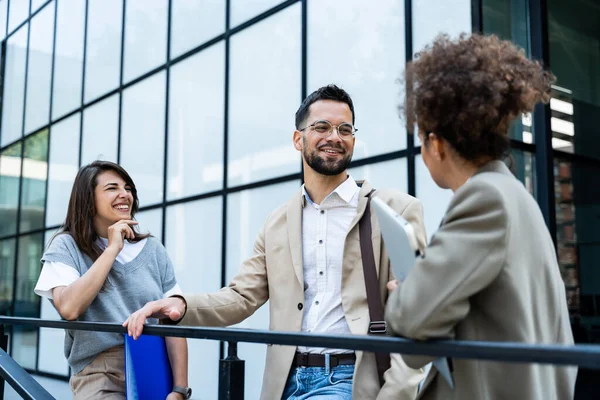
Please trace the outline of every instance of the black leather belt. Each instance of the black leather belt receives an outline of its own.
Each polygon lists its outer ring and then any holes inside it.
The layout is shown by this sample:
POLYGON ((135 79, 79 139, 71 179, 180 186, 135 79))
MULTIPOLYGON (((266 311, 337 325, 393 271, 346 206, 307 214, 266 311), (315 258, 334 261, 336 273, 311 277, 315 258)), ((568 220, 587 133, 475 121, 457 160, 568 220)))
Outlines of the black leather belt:
MULTIPOLYGON (((326 355, 320 354, 296 353, 292 363, 292 367, 326 367, 325 362, 326 355)), ((354 353, 350 354, 335 354, 330 355, 330 367, 335 367, 339 365, 354 365, 356 361, 356 357, 354 353)))

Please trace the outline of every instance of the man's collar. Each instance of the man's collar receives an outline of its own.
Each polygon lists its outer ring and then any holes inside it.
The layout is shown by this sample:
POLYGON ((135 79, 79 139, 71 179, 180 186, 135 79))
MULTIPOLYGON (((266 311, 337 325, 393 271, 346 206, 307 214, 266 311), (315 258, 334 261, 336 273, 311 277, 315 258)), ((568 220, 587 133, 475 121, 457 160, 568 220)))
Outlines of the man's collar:
MULTIPOLYGON (((340 198, 347 203, 349 203, 357 191, 358 190, 358 186, 356 182, 352 177, 353 176, 348 175, 347 179, 343 182, 327 196, 324 201, 334 193, 338 193, 337 194, 340 198)), ((302 188, 302 203, 304 208, 307 203, 312 205, 314 203, 307 192, 303 183, 302 188)))

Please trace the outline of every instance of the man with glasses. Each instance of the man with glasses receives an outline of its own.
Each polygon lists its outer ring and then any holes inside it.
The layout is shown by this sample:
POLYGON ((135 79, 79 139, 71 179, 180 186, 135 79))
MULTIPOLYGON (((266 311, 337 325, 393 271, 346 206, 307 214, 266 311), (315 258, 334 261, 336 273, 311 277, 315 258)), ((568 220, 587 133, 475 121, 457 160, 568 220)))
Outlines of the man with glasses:
MULTIPOLYGON (((368 196, 374 188, 367 182, 356 182, 347 172, 355 144, 355 119, 353 103, 348 93, 333 84, 317 90, 306 98, 296 113, 296 129, 293 134, 294 147, 302 154, 304 185, 290 200, 269 215, 255 243, 253 256, 242 264, 240 271, 227 287, 216 293, 178 296, 149 303, 125 321, 130 336, 139 337, 147 317, 161 318, 184 325, 225 326, 242 322, 270 299, 270 328, 274 330, 312 332, 318 334, 368 334, 371 320, 367 299, 359 240, 359 221, 365 212, 368 196)), ((276 346, 268 346, 261 399, 414 399, 423 374, 406 366, 399 355, 391 355, 391 367, 385 373, 381 385, 374 353, 315 347, 276 346)), ((407 194, 391 190, 378 189, 375 193, 414 225, 421 250, 426 245, 421 202, 407 194)), ((378 273, 378 282, 382 299, 387 297, 386 283, 392 279, 390 265, 376 218, 371 218, 373 251, 378 273)))

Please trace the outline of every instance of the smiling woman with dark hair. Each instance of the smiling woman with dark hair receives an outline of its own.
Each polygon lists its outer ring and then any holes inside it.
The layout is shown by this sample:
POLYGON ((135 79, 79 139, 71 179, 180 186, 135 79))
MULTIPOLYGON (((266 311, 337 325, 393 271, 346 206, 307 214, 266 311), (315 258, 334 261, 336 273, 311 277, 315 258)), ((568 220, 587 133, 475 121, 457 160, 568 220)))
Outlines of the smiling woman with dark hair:
MULTIPOLYGON (((403 282, 390 282, 387 287, 393 291, 387 304, 386 319, 394 333, 419 340, 451 338, 462 340, 503 341, 555 344, 573 344, 564 288, 553 243, 537 203, 501 160, 509 150, 508 131, 511 121, 525 112, 531 112, 537 101, 548 102, 554 77, 510 42, 476 34, 453 40, 441 35, 406 67, 406 109, 408 126, 418 125, 422 157, 436 185, 453 190, 454 194, 440 227, 411 272, 403 282)), ((457 359, 452 361, 455 386, 452 390, 433 367, 423 386, 419 399, 519 399, 560 400, 573 398, 576 368, 531 364, 511 364, 496 362, 457 359)), ((413 368, 420 367, 432 360, 406 355, 403 359, 413 368)))
MULTIPOLYGON (((137 232, 134 218, 139 206, 136 187, 128 173, 119 165, 105 161, 96 161, 81 168, 76 177, 71 194, 65 223, 51 242, 42 259, 44 265, 35 289, 36 294, 49 298, 61 316, 68 320, 122 323, 131 313, 149 301, 180 293, 171 262, 162 244, 150 235, 137 232)), ((70 381, 75 399, 125 399, 123 334, 89 331, 67 331, 65 338, 65 353, 73 374, 70 381)), ((173 372, 174 389, 187 389, 187 344, 185 338, 166 338, 166 344, 173 372)), ((173 391, 166 399, 173 400, 185 398, 184 394, 173 391)))

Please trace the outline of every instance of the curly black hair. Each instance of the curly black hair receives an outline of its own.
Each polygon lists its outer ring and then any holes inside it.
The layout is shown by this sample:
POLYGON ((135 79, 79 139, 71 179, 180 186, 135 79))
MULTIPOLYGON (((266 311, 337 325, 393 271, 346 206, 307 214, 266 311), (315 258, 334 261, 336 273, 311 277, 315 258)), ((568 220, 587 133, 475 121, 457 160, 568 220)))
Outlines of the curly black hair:
POLYGON ((539 62, 528 59, 523 50, 508 41, 502 40, 493 35, 462 34, 457 40, 451 40, 448 35, 439 35, 432 44, 416 55, 415 61, 408 63, 405 72, 406 102, 403 108, 406 114, 407 127, 412 130, 415 120, 427 141, 427 135, 432 132, 449 142, 461 157, 473 163, 483 159, 499 159, 506 155, 509 147, 508 132, 511 121, 524 112, 531 112, 538 101, 546 103, 550 100, 551 85, 555 79, 554 75, 544 70, 539 62))

